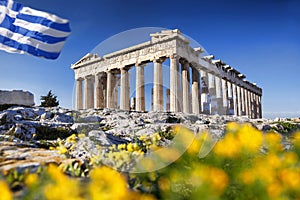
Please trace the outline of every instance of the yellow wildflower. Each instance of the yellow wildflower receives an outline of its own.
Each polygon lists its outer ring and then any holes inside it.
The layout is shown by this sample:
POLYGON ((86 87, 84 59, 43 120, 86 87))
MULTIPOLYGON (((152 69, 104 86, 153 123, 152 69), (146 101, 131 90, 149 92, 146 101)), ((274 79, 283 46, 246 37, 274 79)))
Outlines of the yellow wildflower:
POLYGON ((275 182, 273 183, 272 183, 267 186, 267 191, 270 198, 271 196, 271 200, 272 199, 276 198, 277 199, 281 194, 283 190, 283 189, 280 183, 276 182, 275 182))
POLYGON ((202 142, 200 139, 200 138, 195 137, 195 138, 190 146, 188 147, 187 152, 190 154, 195 154, 199 152, 202 142))
POLYGON ((286 152, 283 154, 282 161, 282 165, 288 166, 292 166, 296 164, 298 161, 298 155, 294 152, 286 152))
POLYGON ((67 138, 66 141, 68 142, 75 143, 76 141, 76 137, 77 139, 76 134, 73 134, 67 138))
POLYGON ((280 173, 279 175, 284 185, 288 188, 298 190, 300 186, 300 175, 299 171, 298 171, 291 169, 283 169, 280 173))
POLYGON ((261 132, 251 126, 247 124, 245 124, 239 129, 237 134, 238 134, 239 141, 242 146, 247 152, 254 153, 258 152, 263 142, 263 136, 261 132))
POLYGON ((159 179, 158 184, 160 189, 164 191, 166 191, 170 190, 171 184, 169 180, 170 179, 168 179, 164 177, 163 177, 159 179))
POLYGON ((296 132, 293 136, 293 138, 292 142, 296 148, 299 148, 300 146, 300 131, 296 132))
POLYGON ((1 190, 0 195, 0 200, 12 200, 13 198, 12 192, 10 190, 7 184, 5 183, 7 182, 1 181, 0 182, 0 186, 1 190))
POLYGON ((68 151, 66 147, 61 145, 61 146, 56 147, 56 151, 57 149, 59 154, 64 154, 68 152, 66 151, 68 151))
POLYGON ((36 185, 38 180, 38 175, 36 174, 30 174, 26 177, 25 182, 25 184, 30 187, 36 185))
POLYGON ((270 153, 266 155, 266 159, 265 157, 268 167, 272 167, 272 169, 275 169, 280 167, 281 165, 281 161, 277 154, 271 153, 270 153))
POLYGON ((281 140, 281 136, 277 133, 272 132, 270 133, 265 134, 265 142, 267 145, 270 151, 276 151, 276 152, 284 150, 283 149, 283 147, 281 143, 280 144, 281 140))
POLYGON ((242 178, 243 183, 250 185, 251 184, 255 181, 255 177, 253 171, 250 169, 243 171, 241 175, 241 180, 242 178))
POLYGON ((154 143, 161 140, 161 138, 159 134, 160 133, 156 133, 154 134, 153 134, 151 138, 152 139, 152 143, 153 141, 154 143))
POLYGON ((117 150, 125 150, 126 148, 126 144, 119 144, 117 148, 119 149, 117 150))
POLYGON ((241 125, 235 122, 229 122, 226 127, 226 132, 229 133, 235 133, 238 129, 239 131, 240 126, 241 125))
POLYGON ((90 175, 91 179, 91 183, 89 185, 89 190, 91 199, 95 199, 96 200, 100 199, 104 200, 117 199, 126 199, 126 195, 130 192, 127 189, 127 183, 125 179, 121 174, 114 170, 108 167, 104 166, 103 167, 97 168, 91 171, 90 175))
POLYGON ((67 199, 78 200, 82 199, 80 196, 80 191, 78 186, 78 182, 75 180, 70 179, 59 170, 59 168, 53 165, 49 165, 48 170, 47 168, 48 173, 51 177, 55 183, 51 183, 45 186, 44 191, 45 197, 48 199, 54 200, 67 199))
POLYGON ((193 167, 192 165, 193 170, 191 173, 190 180, 193 186, 197 188, 197 187, 201 187, 201 185, 209 185, 214 193, 219 194, 221 194, 227 186, 229 181, 227 174, 221 169, 215 167, 194 165, 193 167))
POLYGON ((235 136, 235 134, 229 133, 225 135, 224 139, 223 139, 216 144, 214 148, 214 153, 217 155, 223 156, 224 157, 233 158, 237 157, 240 153, 241 152, 241 148, 240 143, 235 136))

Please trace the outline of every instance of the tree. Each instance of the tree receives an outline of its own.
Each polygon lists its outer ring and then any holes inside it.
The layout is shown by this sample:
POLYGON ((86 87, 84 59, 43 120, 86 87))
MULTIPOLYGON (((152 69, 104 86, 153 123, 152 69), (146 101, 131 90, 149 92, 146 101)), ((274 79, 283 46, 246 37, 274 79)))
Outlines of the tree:
POLYGON ((57 100, 57 96, 54 95, 51 90, 50 90, 46 96, 41 96, 41 105, 39 106, 44 107, 54 107, 59 105, 59 101, 57 100))

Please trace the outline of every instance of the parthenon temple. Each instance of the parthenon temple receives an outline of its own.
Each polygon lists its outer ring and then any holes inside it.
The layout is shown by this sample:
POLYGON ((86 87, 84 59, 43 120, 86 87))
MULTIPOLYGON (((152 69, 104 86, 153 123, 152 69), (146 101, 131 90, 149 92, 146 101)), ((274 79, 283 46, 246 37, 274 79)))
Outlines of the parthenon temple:
POLYGON ((101 56, 89 53, 71 66, 75 73, 76 86, 75 103, 76 109, 103 108, 118 108, 124 110, 146 111, 146 97, 150 96, 145 94, 145 66, 149 63, 153 63, 153 75, 151 99, 147 101, 151 101, 152 111, 163 111, 178 112, 198 114, 215 114, 224 115, 247 116, 250 118, 262 118, 262 105, 261 101, 262 93, 262 89, 255 84, 245 80, 246 76, 221 60, 215 59, 213 55, 202 56, 203 49, 199 47, 195 48, 191 47, 189 39, 182 34, 178 29, 173 30, 163 30, 160 32, 150 34, 150 41, 142 43, 101 56), (130 96, 130 75, 129 70, 135 67, 135 96, 130 96), (168 61, 168 74, 163 74, 163 62, 168 61), (169 81, 169 89, 164 86, 163 81, 168 75, 169 81))

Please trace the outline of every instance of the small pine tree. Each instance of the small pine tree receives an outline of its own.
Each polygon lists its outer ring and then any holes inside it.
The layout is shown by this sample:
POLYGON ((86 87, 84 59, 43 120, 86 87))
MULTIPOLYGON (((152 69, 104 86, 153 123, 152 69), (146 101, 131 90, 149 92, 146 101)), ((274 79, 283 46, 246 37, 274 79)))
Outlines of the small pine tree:
POLYGON ((54 107, 59 105, 59 101, 57 100, 57 96, 54 95, 51 90, 50 90, 46 96, 41 96, 41 105, 39 106, 44 107, 54 107))

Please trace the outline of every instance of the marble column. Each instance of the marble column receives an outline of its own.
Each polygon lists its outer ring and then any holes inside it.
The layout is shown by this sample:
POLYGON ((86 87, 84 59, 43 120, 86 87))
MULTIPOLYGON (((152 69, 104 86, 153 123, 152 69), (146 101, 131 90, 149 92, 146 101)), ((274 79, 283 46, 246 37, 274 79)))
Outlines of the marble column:
POLYGON ((249 110, 248 95, 248 91, 245 87, 244 91, 245 99, 245 112, 246 116, 250 117, 249 116, 249 110))
POLYGON ((255 113, 254 117, 255 119, 258 118, 258 111, 259 113, 258 108, 258 101, 257 94, 253 93, 254 99, 254 113, 255 113))
POLYGON ((84 87, 84 97, 85 105, 85 109, 94 108, 94 80, 92 75, 88 75, 90 76, 85 77, 84 82, 85 80, 84 87))
POLYGON ((259 116, 257 117, 262 118, 262 106, 261 99, 261 95, 258 95, 258 99, 259 105, 258 103, 259 109, 259 116))
POLYGON ((106 97, 107 105, 105 105, 109 108, 114 108, 114 99, 115 85, 114 74, 110 71, 108 71, 107 74, 107 93, 106 97))
POLYGON ((83 89, 82 91, 83 83, 82 84, 83 79, 82 78, 78 78, 77 80, 76 78, 76 97, 75 95, 76 99, 76 109, 78 110, 83 109, 83 89))
POLYGON ((216 105, 217 113, 221 115, 222 113, 223 115, 223 102, 222 91, 222 87, 221 78, 219 76, 215 76, 216 93, 216 105))
POLYGON ((107 106, 107 75, 104 71, 103 73, 102 79, 103 91, 102 90, 103 98, 103 108, 106 108, 107 106))
POLYGON ((211 110, 210 114, 216 114, 218 113, 217 110, 216 94, 215 79, 215 75, 214 75, 210 73, 208 73, 208 80, 209 84, 208 88, 209 88, 210 101, 211 99, 210 104, 211 110))
POLYGON ((243 97, 245 96, 244 92, 245 94, 244 89, 243 87, 240 88, 241 92, 241 114, 244 115, 245 115, 245 98, 243 97))
POLYGON ((201 109, 200 107, 201 103, 199 96, 200 92, 200 80, 199 71, 193 67, 192 68, 192 113, 197 114, 199 114, 201 109))
POLYGON ((179 69, 179 56, 175 55, 171 55, 173 56, 170 56, 170 111, 173 112, 179 112, 180 110, 179 99, 180 101, 179 92, 180 84, 179 69))
MULTIPOLYGON (((190 113, 190 104, 191 106, 190 99, 190 78, 189 67, 189 63, 186 61, 182 61, 182 96, 182 112, 185 113, 190 113)), ((199 95, 197 98, 199 99, 199 95)), ((198 90, 199 92, 199 87, 198 90)), ((199 80, 199 77, 198 78, 199 80)))
POLYGON ((136 68, 136 103, 136 107, 135 107, 137 111, 145 111, 145 100, 144 77, 144 66, 146 65, 137 65, 136 68))
POLYGON ((234 109, 233 104, 233 96, 232 83, 229 81, 227 81, 228 97, 228 114, 233 114, 232 111, 234 109))
POLYGON ((237 108, 238 114, 237 112, 238 116, 239 116, 243 115, 241 113, 241 93, 240 86, 237 85, 236 87, 237 91, 237 108))
POLYGON ((130 94, 129 88, 130 90, 129 83, 129 76, 128 69, 124 68, 121 68, 121 78, 120 95, 120 109, 125 110, 129 110, 130 108, 130 102, 129 100, 130 96, 129 92, 130 94))
POLYGON ((223 79, 221 80, 222 86, 222 98, 223 106, 223 110, 221 114, 226 115, 228 114, 228 97, 227 84, 227 80, 223 79))
POLYGON ((209 89, 208 73, 206 71, 202 70, 200 70, 201 80, 201 112, 205 114, 210 114, 210 110, 209 97, 208 99, 209 93, 209 89))
POLYGON ((163 78, 162 69, 162 60, 154 60, 154 77, 153 94, 153 110, 156 111, 162 111, 164 110, 163 103, 163 81, 162 76, 163 78))
POLYGON ((166 111, 170 111, 170 89, 166 89, 166 111))
POLYGON ((234 83, 232 83, 233 98, 233 107, 234 113, 233 113, 236 117, 238 115, 237 100, 237 91, 236 84, 234 83))
POLYGON ((251 98, 251 94, 249 90, 247 92, 248 106, 248 117, 251 118, 252 116, 252 109, 251 98))
POLYGON ((103 89, 102 74, 99 74, 95 75, 95 88, 94 86, 95 92, 94 98, 95 106, 93 107, 98 108, 102 108, 104 107, 103 102, 104 101, 103 94, 103 89))

